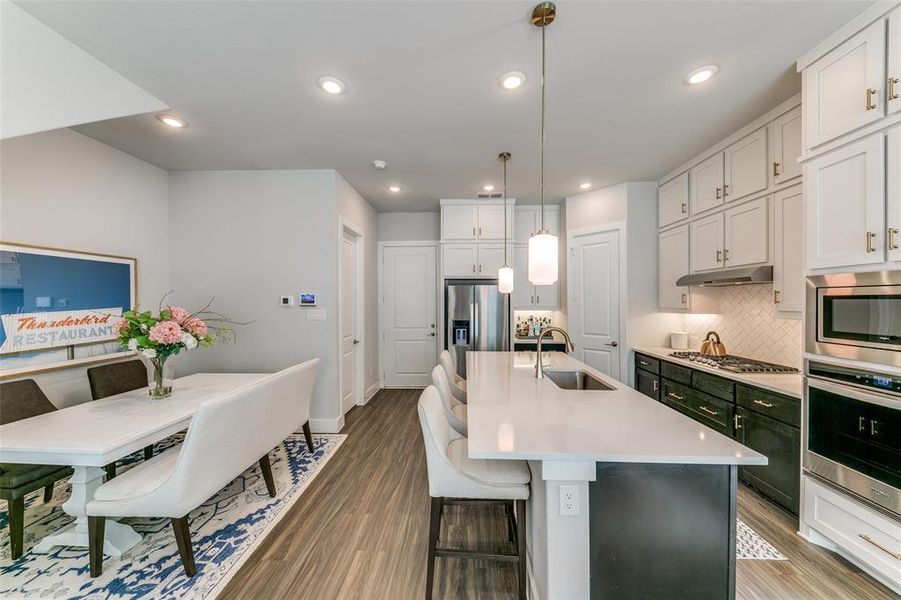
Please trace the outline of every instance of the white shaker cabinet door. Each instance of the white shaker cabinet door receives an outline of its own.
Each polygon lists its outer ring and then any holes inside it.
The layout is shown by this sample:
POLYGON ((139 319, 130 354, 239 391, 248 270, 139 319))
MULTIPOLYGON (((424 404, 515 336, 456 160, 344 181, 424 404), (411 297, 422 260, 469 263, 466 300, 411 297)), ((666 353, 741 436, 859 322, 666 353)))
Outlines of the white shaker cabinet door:
MULTIPOLYGON (((504 240, 505 226, 504 227, 505 210, 503 205, 488 205, 484 206, 478 206, 478 218, 477 233, 479 240, 504 240)), ((511 232, 512 224, 508 223, 508 228, 507 235, 509 236, 511 232)))
POLYGON ((888 132, 887 139, 886 155, 887 175, 887 188, 886 203, 887 207, 886 240, 887 253, 889 261, 901 261, 901 126, 897 126, 888 132))
POLYGON ((693 221, 690 225, 690 234, 689 239, 691 251, 691 272, 697 272, 715 270, 723 267, 724 231, 724 215, 722 212, 693 221))
POLYGON ((683 220, 689 216, 689 174, 685 172, 660 186, 658 192, 658 227, 665 227, 683 220))
POLYGON ((888 18, 888 40, 886 105, 887 113, 892 114, 901 111, 901 6, 890 12, 888 18))
POLYGON ((536 223, 536 219, 537 211, 530 207, 523 207, 517 206, 514 210, 514 233, 513 238, 516 244, 526 244, 533 233, 537 230, 536 223))
POLYGON ((773 181, 775 185, 780 185, 800 176, 803 172, 798 160, 802 152, 802 111, 800 106, 776 119, 773 123, 773 135, 772 146, 773 150, 772 163, 773 181))
POLYGON ((803 99, 806 115, 806 143, 808 148, 812 148, 880 119, 884 114, 886 20, 880 19, 829 53, 808 66, 804 71, 803 99))
POLYGON ((684 225, 659 234, 658 239, 658 305, 661 310, 689 309, 689 288, 676 286, 676 281, 681 277, 689 273, 689 225, 684 225))
POLYGON ((775 251, 773 273, 773 301, 779 311, 790 312, 801 312, 804 301, 803 228, 803 196, 801 186, 797 185, 778 192, 774 195, 774 207, 775 221, 774 225, 775 243, 775 251))
POLYGON ((445 244, 443 248, 443 277, 471 277, 477 275, 478 263, 478 246, 475 242, 471 244, 445 244))
POLYGON ((690 174, 691 213, 695 215, 722 205, 724 201, 723 194, 723 153, 718 153, 691 169, 690 174))
POLYGON ((528 280, 528 250, 527 246, 521 245, 517 245, 514 250, 513 255, 514 280, 513 301, 513 309, 528 309, 533 308, 534 300, 534 287, 528 280))
POLYGON ((442 240, 477 240, 478 218, 477 206, 469 205, 448 205, 442 207, 441 220, 442 218, 442 240))
POLYGON ((725 242, 723 258, 724 265, 728 268, 764 263, 768 261, 769 242, 768 233, 769 212, 768 207, 769 196, 758 199, 724 211, 725 242))
POLYGON ((768 185, 768 175, 766 127, 762 127, 728 147, 724 152, 724 183, 723 192, 726 202, 736 201, 752 194, 766 189, 768 185))
POLYGON ((878 133, 815 159, 805 165, 804 194, 807 222, 805 228, 807 233, 806 254, 807 267, 813 269, 853 266, 880 263, 884 261, 885 158, 883 133, 878 133))
MULTIPOLYGON (((477 275, 481 277, 490 277, 497 278, 499 268, 504 265, 504 245, 501 241, 500 243, 480 243, 478 246, 478 262, 477 275)), ((507 258, 508 264, 512 259, 512 247, 508 247, 507 258)))

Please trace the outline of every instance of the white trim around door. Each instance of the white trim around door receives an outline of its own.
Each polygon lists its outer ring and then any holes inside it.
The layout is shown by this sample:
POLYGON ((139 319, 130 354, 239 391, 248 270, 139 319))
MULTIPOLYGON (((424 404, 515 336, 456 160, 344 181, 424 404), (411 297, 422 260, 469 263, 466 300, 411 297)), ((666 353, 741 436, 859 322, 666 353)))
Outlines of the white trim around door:
POLYGON ((365 300, 364 289, 365 281, 364 236, 361 228, 339 215, 337 247, 338 245, 338 327, 337 331, 338 355, 338 392, 340 406, 339 412, 342 416, 354 405, 361 405, 365 403, 364 387, 365 359, 365 300), (353 326, 350 333, 352 340, 345 344, 345 301, 342 281, 344 274, 347 240, 352 240, 353 250, 353 299, 354 307, 352 311, 353 326), (353 352, 352 404, 345 409, 344 398, 345 356, 348 350, 353 352))

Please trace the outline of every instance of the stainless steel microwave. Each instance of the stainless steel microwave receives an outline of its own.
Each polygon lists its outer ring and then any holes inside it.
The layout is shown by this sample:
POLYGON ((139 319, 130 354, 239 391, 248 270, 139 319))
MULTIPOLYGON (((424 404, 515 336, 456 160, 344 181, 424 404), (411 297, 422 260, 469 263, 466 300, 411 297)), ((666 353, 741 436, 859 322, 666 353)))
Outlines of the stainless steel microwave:
POLYGON ((863 273, 831 274, 807 277, 806 297, 806 351, 813 354, 901 367, 901 270, 863 273))

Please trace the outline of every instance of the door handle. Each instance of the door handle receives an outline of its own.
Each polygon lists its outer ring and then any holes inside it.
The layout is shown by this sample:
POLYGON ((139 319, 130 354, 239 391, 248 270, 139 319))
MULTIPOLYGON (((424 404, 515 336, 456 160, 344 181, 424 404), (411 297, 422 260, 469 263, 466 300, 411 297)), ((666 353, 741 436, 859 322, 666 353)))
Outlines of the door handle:
POLYGON ((659 389, 659 384, 658 380, 655 379, 653 382, 653 391, 658 391, 659 389))
POLYGON ((353 342, 354 346, 355 345, 360 343, 360 340, 358 339, 354 339, 353 342))
MULTIPOLYGON (((429 334, 430 337, 435 337, 436 335, 436 333, 434 332, 432 332, 430 333, 429 334)), ((356 341, 355 342, 356 344, 356 341)))
POLYGON ((875 100, 877 92, 874 88, 867 88, 866 93, 866 111, 872 110, 877 108, 875 100))
POLYGON ((616 347, 618 346, 618 342, 614 340, 615 341, 613 341, 606 343, 607 346, 616 347))
POLYGON ((735 414, 734 417, 734 428, 737 430, 742 428, 740 421, 741 416, 739 414, 735 414))

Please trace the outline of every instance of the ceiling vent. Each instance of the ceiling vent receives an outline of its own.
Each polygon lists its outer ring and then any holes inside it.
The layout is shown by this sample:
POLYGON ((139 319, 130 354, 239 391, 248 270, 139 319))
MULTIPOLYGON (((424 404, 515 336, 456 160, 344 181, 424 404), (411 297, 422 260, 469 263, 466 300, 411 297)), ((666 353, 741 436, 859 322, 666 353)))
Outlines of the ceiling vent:
POLYGON ((497 192, 490 193, 488 192, 481 192, 477 194, 477 198, 482 199, 493 199, 502 198, 504 194, 497 192))

